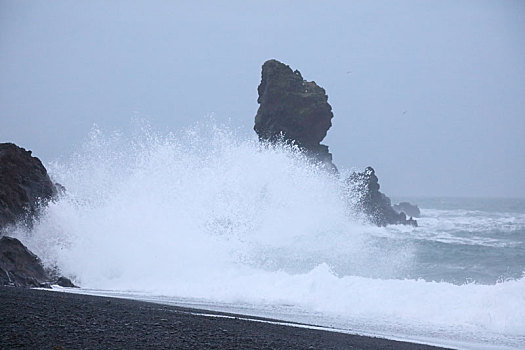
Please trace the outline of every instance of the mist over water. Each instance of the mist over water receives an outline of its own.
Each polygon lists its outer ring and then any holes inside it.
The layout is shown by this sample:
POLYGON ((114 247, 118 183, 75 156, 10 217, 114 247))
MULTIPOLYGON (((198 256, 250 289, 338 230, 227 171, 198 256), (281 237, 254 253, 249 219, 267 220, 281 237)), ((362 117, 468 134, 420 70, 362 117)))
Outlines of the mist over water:
MULTIPOLYGON (((463 333, 474 339, 479 334, 511 347, 525 340, 525 280, 521 277, 524 266, 519 259, 514 272, 498 283, 497 271, 481 284, 462 281, 466 274, 452 275, 444 267, 441 274, 428 274, 425 266, 445 264, 440 260, 421 262, 421 251, 436 252, 432 246, 443 242, 447 230, 436 221, 443 215, 428 210, 420 228, 402 227, 379 228, 368 225, 355 213, 350 212, 343 174, 339 177, 327 173, 308 161, 293 147, 262 145, 256 140, 239 138, 230 128, 204 123, 178 133, 164 134, 152 130, 143 122, 124 133, 106 133, 96 128, 91 131, 89 139, 70 160, 51 164, 48 168, 52 178, 68 190, 46 209, 32 231, 19 229, 17 235, 49 266, 55 267, 87 289, 145 292, 182 298, 200 298, 215 302, 284 306, 289 305, 338 319, 338 326, 350 329, 360 323, 365 328, 411 330, 423 336, 442 332, 460 340, 463 333)), ((514 239, 518 258, 523 236, 514 239)), ((501 244, 488 239, 484 243, 501 244)))

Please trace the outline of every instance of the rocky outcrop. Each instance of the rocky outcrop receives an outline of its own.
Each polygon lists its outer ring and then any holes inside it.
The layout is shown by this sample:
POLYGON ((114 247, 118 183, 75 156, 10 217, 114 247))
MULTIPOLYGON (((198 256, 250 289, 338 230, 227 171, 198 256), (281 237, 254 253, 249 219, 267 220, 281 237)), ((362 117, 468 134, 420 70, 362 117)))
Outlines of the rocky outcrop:
POLYGON ((0 285, 18 287, 43 287, 48 288, 54 284, 64 287, 76 287, 69 278, 59 276, 55 272, 46 270, 42 264, 40 259, 17 239, 10 237, 4 236, 0 238, 0 285))
POLYGON ((62 287, 75 288, 79 288, 75 285, 74 285, 72 281, 68 278, 61 276, 63 277, 59 277, 56 281, 55 284, 62 287))
POLYGON ((349 176, 346 182, 351 195, 355 198, 355 208, 353 209, 365 214, 373 224, 380 226, 385 226, 389 224, 401 224, 417 226, 417 221, 410 217, 408 220, 405 213, 398 213, 392 208, 390 199, 383 193, 379 191, 380 187, 375 171, 372 167, 367 167, 364 172, 355 172, 349 176))
MULTIPOLYGON (((263 64, 261 82, 258 88, 258 101, 260 105, 256 115, 254 128, 261 141, 273 142, 283 142, 296 145, 314 160, 318 162, 326 168, 337 173, 337 168, 332 162, 332 156, 329 152, 328 146, 321 144, 331 125, 333 114, 325 90, 315 83, 304 80, 300 72, 276 60, 268 60, 263 64)), ((410 217, 407 221, 405 213, 398 213, 392 208, 390 199, 384 194, 379 191, 379 184, 374 170, 370 167, 361 173, 354 173, 346 180, 350 192, 349 196, 358 198, 355 210, 366 214, 372 223, 381 226, 389 224, 407 224, 417 226, 417 222, 410 217)))
POLYGON ((19 287, 47 287, 52 279, 44 268, 39 258, 34 254, 17 239, 5 236, 0 238, 0 285, 9 285, 19 287))
POLYGON ((398 213, 403 213, 407 216, 416 218, 420 217, 420 210, 417 205, 414 205, 408 202, 400 202, 400 203, 393 205, 392 208, 398 213))
POLYGON ((37 212, 40 204, 47 202, 57 193, 57 189, 50 179, 45 168, 39 159, 31 155, 31 152, 17 146, 11 143, 0 143, 0 230, 5 226, 16 223, 19 220, 25 220, 29 225, 33 217, 37 212))
POLYGON ((39 209, 55 196, 57 191, 65 191, 64 187, 58 184, 53 184, 48 175, 47 171, 38 158, 32 156, 30 152, 11 143, 0 143, 0 285, 6 285, 18 287, 49 287, 52 283, 67 286, 73 286, 72 282, 64 277, 57 278, 56 274, 48 271, 44 268, 39 258, 34 254, 17 239, 2 235, 5 228, 20 221, 30 226, 39 209))
POLYGON ((261 82, 258 88, 258 101, 260 105, 256 115, 254 129, 258 135, 260 140, 272 142, 280 141, 296 145, 312 158, 329 169, 336 171, 336 168, 332 162, 332 156, 328 150, 328 146, 321 144, 331 126, 332 112, 325 90, 315 83, 304 80, 300 72, 276 60, 270 60, 265 62, 262 68, 262 75, 261 82))

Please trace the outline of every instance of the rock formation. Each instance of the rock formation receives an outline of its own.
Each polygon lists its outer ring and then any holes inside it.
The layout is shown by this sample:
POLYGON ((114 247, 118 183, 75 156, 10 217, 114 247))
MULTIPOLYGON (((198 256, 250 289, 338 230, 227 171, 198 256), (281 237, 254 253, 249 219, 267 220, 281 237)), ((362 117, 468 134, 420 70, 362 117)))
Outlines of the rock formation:
POLYGON ((260 105, 256 115, 254 129, 258 135, 260 140, 272 142, 281 141, 296 145, 306 152, 311 158, 318 161, 329 169, 337 171, 332 162, 332 156, 328 150, 328 146, 320 144, 331 126, 332 112, 325 90, 315 83, 304 80, 300 72, 276 60, 267 60, 262 67, 262 78, 258 90, 258 101, 260 105))
POLYGON ((69 279, 65 277, 61 276, 56 280, 55 284, 60 286, 63 287, 74 288, 78 288, 77 286, 73 284, 73 282, 69 279))
POLYGON ((34 254, 16 238, 4 236, 0 238, 0 285, 19 287, 43 287, 48 288, 53 284, 65 287, 77 287, 67 278, 62 276, 58 277, 56 273, 46 270, 38 257, 34 254))
POLYGON ((45 168, 37 157, 32 157, 31 152, 17 146, 11 143, 0 143, 0 230, 8 225, 13 224, 19 220, 25 220, 29 225, 33 217, 37 212, 40 204, 43 204, 49 200, 57 193, 57 189, 50 179, 45 168))
MULTIPOLYGON (((276 142, 281 141, 299 146, 305 153, 331 171, 338 172, 332 161, 332 156, 328 150, 328 146, 321 144, 330 127, 333 114, 325 90, 315 83, 304 80, 300 72, 276 60, 268 60, 263 64, 261 82, 258 88, 258 101, 260 105, 256 115, 254 128, 261 141, 276 142)), ((362 173, 355 173, 346 180, 352 195, 359 198, 356 210, 364 212, 374 224, 381 226, 389 224, 408 224, 417 226, 417 222, 411 218, 407 220, 405 214, 396 212, 392 207, 390 199, 384 194, 380 192, 378 180, 373 169, 369 167, 362 173)))
POLYGON ((5 236, 3 232, 7 227, 21 221, 31 225, 41 206, 45 204, 57 194, 57 189, 64 191, 63 186, 52 183, 45 168, 37 157, 32 157, 31 152, 10 143, 0 143, 0 285, 7 285, 19 287, 47 287, 54 283, 69 287, 74 286, 71 281, 64 277, 57 278, 56 274, 45 270, 39 258, 34 254, 17 239, 5 236))
POLYGON ((405 224, 417 226, 417 222, 410 217, 407 221, 405 213, 398 213, 391 207, 391 201, 386 195, 379 191, 380 187, 375 171, 372 167, 367 167, 364 172, 355 172, 349 176, 346 180, 349 189, 356 197, 356 210, 360 211, 367 215, 371 222, 379 226, 385 226, 389 224, 405 224))
POLYGON ((19 287, 42 287, 49 286, 51 278, 42 265, 39 258, 30 251, 17 239, 5 236, 0 238, 0 285, 9 285, 19 287))
POLYGON ((392 208, 398 213, 404 213, 408 216, 417 218, 420 217, 420 210, 417 205, 414 205, 408 202, 400 202, 400 203, 393 205, 392 208))

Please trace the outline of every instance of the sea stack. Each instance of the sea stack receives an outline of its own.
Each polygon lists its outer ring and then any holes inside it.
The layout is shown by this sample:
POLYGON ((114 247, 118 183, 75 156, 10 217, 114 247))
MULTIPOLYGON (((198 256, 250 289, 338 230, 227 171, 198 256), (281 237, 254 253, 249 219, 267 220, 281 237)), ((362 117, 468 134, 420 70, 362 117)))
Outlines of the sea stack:
POLYGON ((408 220, 404 212, 397 213, 392 206, 390 198, 383 193, 379 191, 380 187, 375 171, 372 167, 368 167, 362 172, 354 172, 345 180, 350 190, 354 195, 355 199, 355 206, 354 210, 360 211, 367 215, 370 221, 377 226, 385 226, 389 224, 400 224, 417 226, 417 221, 410 217, 408 220))
POLYGON ((276 60, 272 59, 267 61, 263 64, 261 82, 258 88, 258 101, 260 105, 256 115, 254 129, 261 141, 276 142, 280 141, 298 146, 312 159, 318 162, 331 171, 338 171, 332 161, 332 156, 328 150, 328 146, 321 144, 332 124, 333 113, 324 89, 315 83, 306 81, 298 70, 293 71, 290 67, 276 60))
MULTIPOLYGON (((254 129, 262 142, 283 142, 296 145, 306 153, 310 158, 330 171, 337 173, 337 168, 332 162, 332 156, 329 152, 328 146, 321 144, 331 126, 333 115, 325 90, 314 82, 305 81, 298 70, 293 71, 289 66, 274 59, 265 62, 262 67, 261 82, 258 88, 258 101, 260 105, 256 115, 254 129)), ((398 213, 392 208, 390 199, 384 194, 380 192, 378 179, 373 168, 369 167, 363 172, 352 174, 346 181, 352 198, 358 197, 356 205, 353 209, 366 215, 372 223, 382 227, 388 224, 405 224, 417 226, 417 222, 411 218, 407 219, 405 213, 398 213)))

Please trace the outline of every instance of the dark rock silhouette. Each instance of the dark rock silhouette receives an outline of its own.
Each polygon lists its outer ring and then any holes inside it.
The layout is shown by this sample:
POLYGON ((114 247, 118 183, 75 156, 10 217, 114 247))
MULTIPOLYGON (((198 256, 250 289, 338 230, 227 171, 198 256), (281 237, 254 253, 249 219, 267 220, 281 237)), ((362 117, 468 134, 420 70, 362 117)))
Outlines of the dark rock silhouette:
POLYGON ((0 286, 27 287, 40 287, 49 288, 53 283, 63 287, 76 287, 71 280, 63 276, 58 276, 56 271, 46 270, 42 264, 40 259, 25 246, 18 239, 6 236, 0 237, 0 286))
POLYGON ((55 283, 56 284, 63 287, 75 288, 79 288, 77 286, 73 284, 73 282, 69 279, 65 277, 62 276, 57 279, 55 283))
POLYGON ((59 192, 65 191, 64 187, 59 184, 53 184, 48 175, 47 171, 38 158, 32 156, 30 152, 11 143, 0 143, 0 285, 8 285, 18 287, 48 287, 54 282, 69 287, 74 286, 70 280, 64 277, 58 278, 55 272, 45 270, 39 258, 34 254, 17 239, 2 235, 7 227, 21 221, 31 227, 34 218, 38 213, 39 209, 55 196, 59 192))
POLYGON ((328 150, 328 146, 320 144, 326 135, 328 130, 331 126, 332 112, 325 90, 315 83, 304 80, 300 72, 276 60, 268 60, 263 64, 261 82, 258 88, 258 101, 260 105, 256 115, 254 129, 258 135, 260 140, 272 142, 282 141, 296 145, 312 158, 331 170, 337 171, 332 162, 332 156, 328 150))
MULTIPOLYGON (((287 65, 273 59, 265 62, 262 67, 262 75, 261 82, 258 88, 258 101, 260 105, 256 115, 254 128, 261 141, 276 142, 283 142, 296 145, 314 160, 319 162, 326 168, 337 173, 337 168, 332 162, 332 156, 328 150, 328 146, 321 144, 330 127, 333 114, 325 90, 315 83, 304 80, 300 72, 292 69, 287 65)), ((417 222, 411 218, 407 220, 405 213, 398 213, 392 208, 390 199, 384 194, 380 192, 378 180, 373 169, 369 167, 364 172, 352 174, 346 181, 351 192, 348 196, 355 196, 359 198, 355 210, 366 213, 372 223, 381 226, 389 224, 406 224, 417 226, 417 222)))
POLYGON ((34 254, 17 239, 5 236, 0 238, 0 285, 9 285, 17 287, 48 287, 51 278, 44 268, 39 258, 34 254))
POLYGON ((37 157, 32 157, 31 152, 17 146, 11 143, 0 143, 0 230, 8 225, 16 223, 19 220, 25 220, 27 224, 30 224, 33 217, 37 212, 40 204, 44 204, 49 200, 57 193, 57 189, 50 179, 45 168, 37 157))
POLYGON ((404 213, 408 216, 417 218, 420 217, 420 210, 417 205, 414 205, 408 202, 400 202, 400 203, 393 205, 392 208, 398 213, 404 213))
POLYGON ((390 199, 383 193, 379 191, 380 187, 375 171, 372 167, 367 167, 364 172, 354 172, 345 180, 352 195, 356 196, 355 200, 356 206, 355 210, 362 212, 366 215, 373 224, 380 226, 385 226, 389 224, 401 224, 417 226, 417 221, 411 217, 407 220, 405 213, 398 213, 392 208, 390 199))

